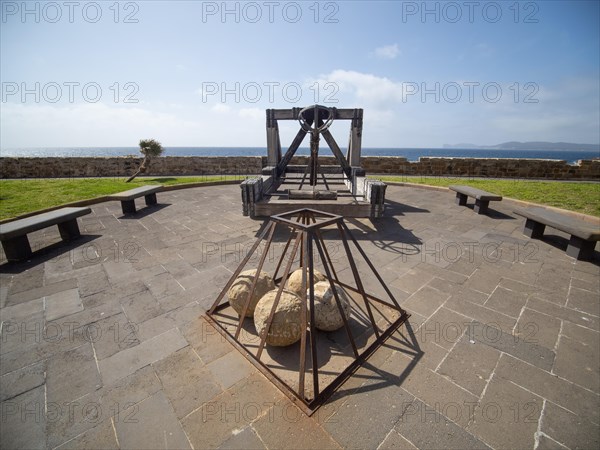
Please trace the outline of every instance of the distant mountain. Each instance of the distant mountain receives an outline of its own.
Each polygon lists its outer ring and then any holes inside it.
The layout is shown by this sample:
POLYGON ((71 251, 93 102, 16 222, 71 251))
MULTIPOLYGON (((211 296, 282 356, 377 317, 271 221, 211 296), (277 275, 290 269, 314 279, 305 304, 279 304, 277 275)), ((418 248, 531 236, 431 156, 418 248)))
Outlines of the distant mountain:
POLYGON ((462 143, 453 145, 444 143, 443 148, 454 149, 467 149, 512 150, 528 150, 567 151, 571 150, 576 151, 600 151, 600 144, 583 144, 559 142, 547 142, 539 141, 525 142, 511 141, 492 146, 477 145, 466 143, 462 143))

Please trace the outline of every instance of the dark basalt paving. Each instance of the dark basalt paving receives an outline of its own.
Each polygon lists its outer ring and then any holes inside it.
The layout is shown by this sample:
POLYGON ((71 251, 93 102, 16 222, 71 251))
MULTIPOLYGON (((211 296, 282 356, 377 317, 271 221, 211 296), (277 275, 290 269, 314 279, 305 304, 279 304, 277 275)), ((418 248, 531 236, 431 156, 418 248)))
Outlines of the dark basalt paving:
MULTIPOLYGON (((201 318, 253 243, 264 222, 243 217, 238 186, 214 186, 161 193, 157 207, 141 208, 136 216, 123 216, 119 201, 92 206, 92 214, 79 219, 83 239, 63 246, 57 230, 47 229, 29 235, 33 250, 40 249, 27 264, 0 264, 1 340, 0 354, 1 448, 462 448, 598 448, 600 427, 600 264, 597 250, 592 261, 576 261, 565 254, 567 235, 550 229, 544 241, 531 241, 522 235, 523 219, 511 213, 515 205, 506 200, 494 203, 488 216, 454 204, 454 193, 395 186, 388 187, 386 218, 376 220, 348 219, 348 225, 411 318, 314 416, 308 418, 201 318)), ((335 242, 327 242, 333 259, 342 252, 335 242)), ((365 279, 365 288, 377 290, 376 280, 365 279)))

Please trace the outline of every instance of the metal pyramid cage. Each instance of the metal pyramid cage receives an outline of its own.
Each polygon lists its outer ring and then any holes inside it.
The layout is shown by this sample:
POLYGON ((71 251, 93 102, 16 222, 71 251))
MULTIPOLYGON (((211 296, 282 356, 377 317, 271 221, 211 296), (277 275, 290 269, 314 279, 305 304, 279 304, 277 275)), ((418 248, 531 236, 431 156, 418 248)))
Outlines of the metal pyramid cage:
POLYGON ((309 416, 339 387, 408 319, 409 314, 401 308, 375 267, 350 231, 341 216, 310 209, 299 209, 272 217, 206 314, 207 320, 273 383, 309 416), (276 311, 294 267, 301 270, 299 341, 286 347, 276 347, 267 344, 267 336, 271 332, 276 311), (320 331, 315 324, 315 274, 320 268, 333 295, 343 326, 335 331, 320 331), (246 316, 261 271, 271 272, 276 291, 272 306, 262 333, 257 332, 252 319, 246 316), (256 269, 247 298, 240 314, 233 309, 228 298, 228 291, 244 269, 256 269), (350 313, 345 312, 341 297, 336 286, 343 289, 350 301, 350 313), (337 244, 338 253, 334 256, 325 241, 337 244), (386 300, 369 293, 373 287, 382 292, 386 300), (281 252, 273 251, 278 242, 285 243, 281 252), (365 282, 371 286, 366 289, 365 282))

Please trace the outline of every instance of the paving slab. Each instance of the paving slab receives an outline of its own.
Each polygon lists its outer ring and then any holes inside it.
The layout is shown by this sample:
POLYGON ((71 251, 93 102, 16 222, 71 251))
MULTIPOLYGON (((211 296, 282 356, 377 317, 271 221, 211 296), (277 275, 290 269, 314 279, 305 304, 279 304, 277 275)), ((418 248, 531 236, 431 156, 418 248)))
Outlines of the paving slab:
POLYGON ((2 431, 0 434, 0 447, 4 449, 46 449, 46 429, 45 397, 44 399, 45 389, 43 386, 38 386, 11 399, 0 403, 0 409, 2 412, 2 431))
POLYGON ((40 298, 10 306, 0 308, 0 322, 15 321, 26 319, 40 312, 44 312, 44 298, 40 298))
MULTIPOLYGON (((42 309, 23 318, 18 318, 5 320, 1 323, 0 340, 0 356, 11 352, 18 351, 23 351, 24 349, 34 347, 41 343, 45 336, 44 329, 44 311, 42 309)), ((19 307, 21 305, 17 305, 9 308, 19 307)), ((42 307, 43 309, 43 298, 42 300, 42 307)))
MULTIPOLYGON (((74 277, 69 279, 46 285, 23 290, 11 295, 10 290, 7 298, 6 305, 10 306, 30 301, 71 289, 77 288, 78 284, 78 280, 74 277)), ((11 286, 11 287, 22 282, 16 282, 16 279, 11 286)))
POLYGON ((495 449, 500 447, 509 448, 533 448, 535 443, 535 434, 538 429, 538 423, 542 411, 543 399, 505 379, 494 376, 475 411, 473 422, 466 429, 495 449))
POLYGON ((74 400, 88 393, 101 387, 101 382, 99 373, 91 343, 86 343, 72 350, 60 353, 49 358, 47 362, 47 381, 46 386, 47 390, 46 394, 49 402, 63 403, 74 400))
POLYGON ((220 445, 219 449, 236 450, 261 450, 267 448, 263 442, 258 436, 256 432, 252 426, 248 426, 245 428, 238 431, 220 445))
POLYGON ((77 348, 83 344, 88 343, 80 333, 75 333, 71 325, 60 325, 53 323, 44 325, 43 318, 38 318, 36 322, 16 323, 14 328, 8 328, 6 323, 3 324, 3 332, 15 332, 15 335, 11 335, 15 340, 6 342, 16 345, 0 355, 0 376, 47 359, 55 355, 77 348), (22 345, 18 345, 19 341, 22 345))
POLYGON ((546 402, 544 406, 543 415, 541 423, 540 431, 565 447, 586 449, 600 448, 600 433, 597 425, 588 420, 550 402, 546 402))
POLYGON ((182 328, 182 332, 189 343, 195 350, 203 362, 207 364, 234 350, 234 348, 204 317, 199 317, 182 328))
POLYGON ((166 396, 163 392, 159 391, 151 397, 124 410, 119 419, 114 422, 120 448, 125 449, 163 449, 167 448, 186 449, 191 448, 189 441, 166 396))
POLYGON ((70 315, 83 310, 83 306, 78 289, 70 289, 68 290, 49 295, 44 298, 46 314, 46 320, 51 321, 70 315))
POLYGON ((158 361, 166 357, 175 351, 188 345, 178 329, 174 328, 153 338, 143 342, 134 347, 128 348, 98 362, 98 366, 101 374, 103 383, 109 384, 132 373, 148 364, 158 361))
POLYGON ((415 312, 425 317, 429 317, 441 306, 442 306, 449 297, 449 294, 446 294, 436 289, 426 286, 424 286, 402 303, 402 307, 415 312))
MULTIPOLYGON (((273 406, 257 420, 253 422, 251 427, 256 433, 266 448, 326 449, 339 449, 343 448, 314 420, 306 416, 294 405, 289 402, 282 402, 282 404, 273 406)), ((222 444, 222 448, 227 448, 228 443, 232 441, 231 438, 222 444)))
POLYGON ((522 312, 518 320, 513 333, 515 337, 525 342, 539 345, 548 349, 554 349, 556 345, 561 328, 561 325, 570 323, 561 321, 560 319, 546 314, 540 313, 531 309, 525 308, 522 312))
POLYGON ((501 330, 507 333, 511 333, 516 323, 516 318, 511 317, 487 307, 473 303, 463 299, 458 296, 453 296, 445 303, 445 307, 453 311, 476 321, 490 327, 501 330))
MULTIPOLYGON (((502 215, 479 216, 455 205, 449 192, 389 186, 386 217, 375 220, 350 220, 349 227, 401 303, 412 313, 410 320, 396 333, 309 419, 200 316, 213 302, 265 222, 241 216, 239 186, 215 186, 162 193, 166 206, 135 218, 123 218, 117 201, 97 204, 81 226, 100 236, 84 245, 19 264, 0 264, 0 394, 5 406, 17 399, 38 398, 50 413, 42 424, 26 430, 9 418, 2 425, 2 448, 8 441, 32 448, 141 447, 248 448, 304 447, 308 448, 367 447, 378 448, 558 448, 597 447, 600 413, 598 378, 600 315, 597 298, 600 291, 600 261, 576 261, 564 254, 564 235, 558 234, 554 242, 532 241, 521 235, 522 220, 513 220, 511 202, 495 205, 502 215), (79 297, 58 313, 44 308, 44 298, 68 296, 77 289, 79 297), (495 406, 504 413, 496 422, 487 421, 495 406), (512 423, 515 415, 534 421, 512 423)), ((324 235, 341 274, 351 275, 340 249, 327 231, 324 235)), ((32 244, 46 246, 59 240, 57 230, 33 234, 32 244)), ((367 277, 363 283, 370 289, 380 289, 377 282, 367 277)), ((278 236, 274 249, 281 251, 285 243, 278 236)), ((266 266, 273 269, 276 262, 269 259, 266 266)))
POLYGON ((596 331, 600 331, 600 321, 598 317, 591 315, 587 313, 575 310, 555 304, 544 299, 535 294, 528 299, 527 307, 534 310, 560 319, 566 321, 592 329, 596 331))
POLYGON ((459 341, 469 327, 472 321, 471 319, 446 308, 441 306, 420 328, 417 333, 421 344, 431 341, 448 350, 452 349, 457 341, 459 341))
POLYGON ((438 413, 434 407, 426 404, 416 398, 405 410, 403 415, 394 427, 397 437, 392 434, 392 438, 388 437, 381 448, 397 448, 394 444, 398 443, 400 448, 406 448, 405 444, 407 440, 415 448, 471 449, 486 449, 490 447, 464 429, 447 418, 457 414, 459 410, 449 404, 443 410, 445 415, 438 413))
POLYGON ((474 321, 471 328, 467 331, 467 335, 470 340, 481 343, 511 355, 550 372, 556 356, 554 351, 537 344, 529 341, 527 337, 522 339, 518 337, 493 327, 474 321))
POLYGON ((402 374, 401 387, 413 396, 425 403, 434 407, 435 411, 443 414, 451 409, 453 415, 451 419, 463 428, 471 421, 474 407, 478 403, 479 398, 465 389, 444 376, 424 367, 423 365, 417 364, 410 368, 412 362, 411 358, 399 352, 395 352, 383 365, 381 369, 391 373, 402 374))
MULTIPOLYGON (((161 381, 164 390, 178 418, 182 418, 198 408, 203 404, 211 400, 223 391, 220 380, 214 377, 210 370, 201 360, 192 348, 188 346, 153 364, 157 374, 161 381)), ((235 368, 231 366, 230 371, 235 372, 235 368)))
POLYGON ((585 312, 596 317, 600 316, 600 303, 598 300, 599 296, 597 292, 593 292, 575 287, 572 286, 569 291, 567 305, 565 306, 576 310, 585 312))
POLYGON ((147 288, 141 291, 128 296, 121 299, 120 302, 127 317, 130 321, 138 325, 146 321, 162 314, 165 312, 160 304, 147 288))
POLYGON ((46 365, 44 361, 39 362, 15 371, 11 372, 0 377, 0 402, 10 399, 35 388, 44 385, 46 378, 46 365))
POLYGON ((502 355, 498 364, 495 374, 508 380, 513 383, 578 415, 586 418, 596 424, 600 423, 600 397, 594 393, 569 381, 508 355, 502 355))
POLYGON ((590 334, 595 334, 596 341, 582 342, 562 335, 558 343, 556 360, 554 365, 553 372, 559 376, 586 388, 596 393, 600 393, 600 360, 598 352, 598 338, 597 333, 590 331, 590 334))
MULTIPOLYGON (((8 287, 8 297, 14 296, 18 298, 17 294, 41 288, 44 286, 44 269, 42 265, 39 265, 28 268, 21 272, 11 276, 11 282, 8 287)), ((32 298, 44 296, 42 294, 32 298)))
POLYGON ((75 450, 84 449, 96 449, 100 448, 105 449, 118 449, 120 448, 116 439, 115 431, 111 419, 108 419, 93 428, 84 432, 72 439, 55 448, 57 449, 64 450, 71 449, 75 450))
POLYGON ((418 448, 413 444, 406 438, 393 429, 388 435, 384 441, 379 447, 379 449, 384 450, 390 450, 394 449, 403 450, 414 450, 418 448))
POLYGON ((490 296, 484 304, 487 307, 509 316, 517 318, 520 316, 521 312, 527 301, 528 293, 518 292, 500 287, 498 287, 490 296))
POLYGON ((226 389, 256 372, 256 370, 252 364, 246 360, 246 358, 236 351, 232 351, 225 354, 219 358, 207 363, 206 367, 222 387, 226 389))
POLYGON ((194 448, 217 448, 264 415, 268 413, 271 407, 285 400, 282 394, 267 380, 261 374, 254 374, 216 397, 182 419, 183 426, 194 448))
POLYGON ((390 430, 397 422, 404 413, 405 409, 413 402, 414 396, 402 389, 397 387, 392 376, 391 379, 371 379, 366 381, 349 396, 347 400, 323 425, 324 429, 343 447, 366 448, 377 448, 385 439, 390 430))
POLYGON ((138 326, 136 323, 132 322, 122 312, 89 324, 85 327, 85 331, 93 345, 96 358, 99 361, 109 357, 125 349, 133 347, 139 344, 140 340, 136 333, 138 326))
POLYGON ((487 385, 493 371, 500 357, 500 351, 478 341, 472 340, 467 336, 463 336, 463 338, 454 346, 452 350, 439 366, 437 372, 447 377, 460 386, 479 397, 487 385))

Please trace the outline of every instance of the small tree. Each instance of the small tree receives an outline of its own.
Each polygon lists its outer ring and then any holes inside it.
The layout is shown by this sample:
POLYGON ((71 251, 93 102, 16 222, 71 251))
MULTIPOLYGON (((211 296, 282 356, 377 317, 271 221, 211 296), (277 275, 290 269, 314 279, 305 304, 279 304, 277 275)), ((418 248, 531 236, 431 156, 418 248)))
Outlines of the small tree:
POLYGON ((164 150, 160 142, 153 139, 144 139, 139 141, 140 151, 144 156, 144 158, 139 168, 126 182, 130 182, 140 174, 146 172, 150 164, 152 158, 158 157, 162 154, 164 150))

